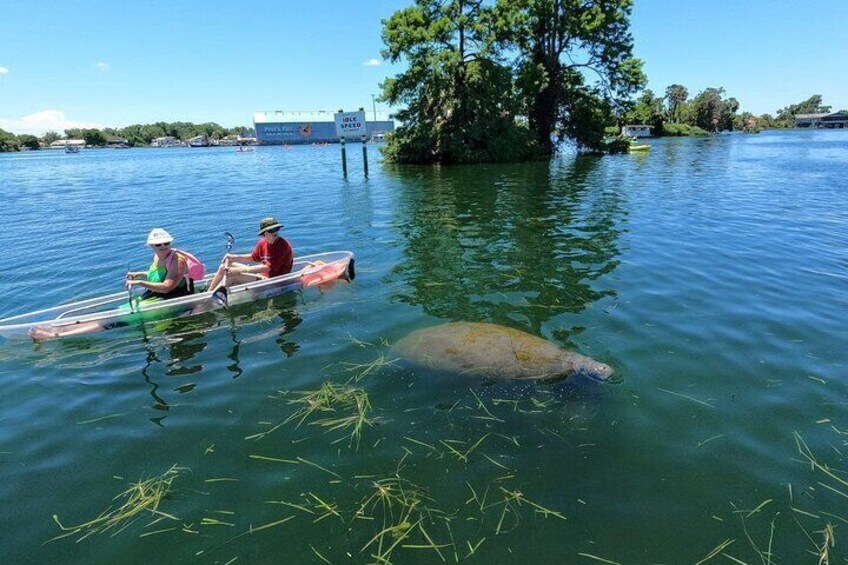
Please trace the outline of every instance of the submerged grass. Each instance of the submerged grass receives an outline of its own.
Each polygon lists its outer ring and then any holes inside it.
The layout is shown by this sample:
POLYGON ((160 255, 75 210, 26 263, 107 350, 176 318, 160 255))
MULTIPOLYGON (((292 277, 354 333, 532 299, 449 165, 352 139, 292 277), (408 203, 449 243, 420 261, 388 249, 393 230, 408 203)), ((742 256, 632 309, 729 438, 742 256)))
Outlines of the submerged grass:
POLYGON ((124 500, 117 508, 109 507, 92 520, 73 526, 66 526, 61 523, 57 515, 53 515, 53 519, 64 533, 47 541, 52 541, 81 534, 76 541, 79 542, 93 535, 110 532, 113 536, 121 533, 143 516, 150 515, 154 519, 144 527, 148 527, 163 520, 175 520, 179 519, 158 509, 160 505, 170 492, 175 479, 189 469, 175 465, 161 475, 131 484, 129 488, 114 497, 113 501, 124 500))

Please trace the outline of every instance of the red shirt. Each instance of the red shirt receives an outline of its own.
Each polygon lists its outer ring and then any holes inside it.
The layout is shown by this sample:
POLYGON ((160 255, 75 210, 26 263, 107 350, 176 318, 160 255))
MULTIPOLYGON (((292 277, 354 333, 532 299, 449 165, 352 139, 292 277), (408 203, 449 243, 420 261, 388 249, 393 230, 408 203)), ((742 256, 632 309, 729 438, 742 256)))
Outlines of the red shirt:
POLYGON ((291 272, 293 264, 293 250, 291 244, 285 239, 279 236, 273 244, 269 245, 263 236, 257 243, 251 255, 252 260, 263 264, 270 267, 270 271, 267 276, 274 277, 291 272))

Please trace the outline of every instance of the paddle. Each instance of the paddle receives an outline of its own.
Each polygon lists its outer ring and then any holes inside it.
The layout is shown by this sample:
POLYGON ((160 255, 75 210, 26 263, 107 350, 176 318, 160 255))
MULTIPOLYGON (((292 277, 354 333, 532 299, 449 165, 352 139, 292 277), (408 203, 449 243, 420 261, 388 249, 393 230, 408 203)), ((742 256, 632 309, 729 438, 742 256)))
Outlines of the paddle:
MULTIPOLYGON (((140 309, 139 304, 137 299, 135 302, 135 306, 133 305, 134 299, 133 290, 136 286, 131 285, 127 287, 128 298, 128 302, 129 306, 131 312, 135 313, 137 309, 140 309)), ((127 263, 127 280, 129 280, 130 266, 131 266, 129 260, 127 263)))
POLYGON ((234 242, 234 238, 230 232, 224 232, 227 240, 225 259, 223 259, 221 264, 223 265, 227 263, 224 272, 221 284, 213 293, 211 298, 218 303, 225 309, 228 308, 227 270, 229 266, 226 256, 230 251, 234 242))
MULTIPOLYGON (((128 301, 129 307, 131 312, 134 312, 132 300, 133 296, 132 295, 132 286, 128 285, 127 284, 128 301)), ((130 263, 128 260, 127 265, 127 280, 130 280, 129 276, 130 272, 130 263)))

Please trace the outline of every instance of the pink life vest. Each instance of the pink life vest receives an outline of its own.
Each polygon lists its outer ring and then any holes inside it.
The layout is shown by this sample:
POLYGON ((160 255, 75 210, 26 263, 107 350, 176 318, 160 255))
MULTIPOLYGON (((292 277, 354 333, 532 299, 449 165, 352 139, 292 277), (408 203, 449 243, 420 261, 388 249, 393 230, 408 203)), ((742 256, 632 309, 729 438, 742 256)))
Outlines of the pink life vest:
MULTIPOLYGON (((206 272, 206 267, 202 262, 189 252, 179 249, 173 249, 186 260, 187 270, 186 276, 193 281, 197 281, 202 280, 206 272)), ((168 265, 170 268, 170 264, 173 257, 173 253, 169 258, 168 265)))

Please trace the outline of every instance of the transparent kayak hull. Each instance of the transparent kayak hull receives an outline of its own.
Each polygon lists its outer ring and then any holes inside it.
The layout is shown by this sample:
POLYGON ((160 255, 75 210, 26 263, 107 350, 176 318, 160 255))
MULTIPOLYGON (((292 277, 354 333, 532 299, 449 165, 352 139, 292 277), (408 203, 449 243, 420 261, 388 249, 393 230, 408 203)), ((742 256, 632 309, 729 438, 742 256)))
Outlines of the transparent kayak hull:
MULTIPOLYGON (((0 338, 28 338, 35 332, 44 339, 52 337, 64 337, 130 325, 152 320, 199 314, 222 308, 222 304, 212 298, 212 292, 202 292, 174 299, 135 303, 129 308, 127 291, 112 294, 0 319, 0 338)), ((347 251, 333 251, 295 258, 292 272, 281 276, 228 287, 228 305, 232 306, 274 296, 297 289, 316 285, 345 276, 353 279, 354 253, 347 251)), ((197 285, 202 287, 208 284, 212 276, 197 285)))

